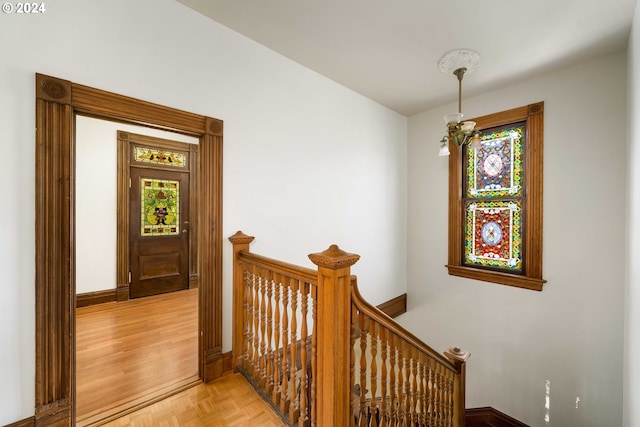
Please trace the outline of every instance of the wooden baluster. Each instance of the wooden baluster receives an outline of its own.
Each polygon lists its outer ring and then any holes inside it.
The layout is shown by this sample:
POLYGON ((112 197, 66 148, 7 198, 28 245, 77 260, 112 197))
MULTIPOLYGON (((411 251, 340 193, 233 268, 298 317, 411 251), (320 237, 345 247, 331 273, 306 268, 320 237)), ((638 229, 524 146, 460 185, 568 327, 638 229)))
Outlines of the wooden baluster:
POLYGON ((273 278, 274 282, 274 303, 275 307, 274 314, 274 330, 273 345, 274 349, 273 354, 273 373, 274 387, 272 393, 271 398, 275 406, 278 407, 280 403, 280 398, 282 377, 280 372, 281 354, 280 344, 281 324, 281 315, 280 311, 282 286, 281 282, 282 278, 280 273, 276 273, 273 278))
POLYGON ((445 421, 444 400, 444 389, 443 391, 444 386, 442 374, 443 374, 443 370, 442 366, 438 363, 436 371, 437 393, 437 419, 439 425, 444 425, 445 421))
POLYGON ((299 411, 299 395, 296 389, 297 369, 297 336, 298 338, 297 329, 298 306, 299 290, 299 282, 294 279, 290 279, 290 284, 292 292, 291 299, 291 313, 290 358, 290 390, 289 394, 291 402, 289 408, 289 420, 293 423, 297 422, 299 411))
POLYGON ((406 421, 407 415, 407 403, 405 400, 405 388, 404 386, 406 382, 406 370, 404 354, 404 340, 399 339, 397 344, 398 346, 398 365, 399 369, 398 376, 398 418, 399 420, 398 425, 401 427, 407 427, 406 421))
POLYGON ((290 287, 286 282, 287 278, 283 277, 283 290, 282 295, 283 313, 282 326, 283 330, 282 339, 282 380, 282 386, 281 390, 282 396, 280 404, 280 411, 284 414, 288 413, 289 406, 291 397, 289 393, 289 372, 288 339, 290 334, 289 323, 289 303, 290 287))
MULTIPOLYGON (((251 315, 253 308, 253 301, 251 300, 253 288, 253 274, 248 270, 244 270, 244 278, 243 287, 244 289, 242 297, 244 301, 244 312, 242 318, 243 339, 242 342, 242 368, 246 371, 248 370, 251 359, 251 345, 253 338, 251 330, 251 315)), ((234 362, 234 368, 239 365, 237 358, 234 362)))
POLYGON ((367 389, 367 382, 366 378, 367 370, 367 361, 366 357, 367 353, 367 343, 368 339, 367 322, 367 318, 361 311, 359 319, 360 341, 360 362, 359 360, 360 373, 359 386, 360 384, 359 404, 358 427, 367 427, 366 393, 367 389))
POLYGON ((300 358, 300 414, 299 425, 304 426, 309 424, 309 417, 307 396, 308 378, 307 364, 308 342, 308 327, 307 322, 308 310, 309 284, 302 281, 301 292, 301 337, 300 341, 301 345, 300 358))
POLYGON ((419 362, 419 404, 419 408, 418 425, 422 426, 427 424, 426 417, 427 406, 426 399, 426 388, 428 385, 426 374, 425 358, 423 353, 419 352, 418 360, 419 362))
POLYGON ((359 311, 357 310, 356 306, 352 304, 351 313, 350 345, 350 379, 351 401, 350 421, 350 425, 357 425, 358 417, 359 399, 359 395, 356 391, 355 384, 356 377, 355 370, 355 354, 356 332, 358 328, 359 311))
POLYGON ((254 275, 250 265, 247 270, 249 279, 247 283, 247 305, 248 303, 246 324, 247 332, 247 339, 245 343, 247 355, 244 361, 243 366, 245 367, 245 371, 250 375, 252 375, 253 359, 253 321, 254 299, 254 290, 255 284, 254 275))
POLYGON ((413 413, 412 386, 413 382, 412 373, 413 368, 412 349, 410 345, 406 341, 404 346, 405 352, 406 363, 405 367, 406 371, 405 393, 405 425, 410 426, 411 424, 413 413))
POLYGON ((312 372, 311 395, 311 426, 314 427, 317 425, 317 326, 318 322, 317 303, 317 286, 311 285, 312 299, 312 315, 313 321, 312 344, 312 349, 311 366, 312 372))
POLYGON ((397 374, 396 376, 398 370, 396 360, 397 353, 396 336, 393 332, 390 335, 390 384, 391 388, 390 393, 391 416, 390 418, 392 427, 397 427, 399 422, 398 415, 398 407, 397 384, 397 374))
POLYGON ((387 331, 386 327, 381 326, 380 329, 381 351, 381 390, 380 419, 380 423, 379 427, 387 427, 389 415, 387 393, 387 384, 388 380, 387 375, 387 356, 388 350, 387 331))
POLYGON ((370 409, 371 419, 370 417, 369 427, 377 427, 376 416, 376 408, 377 376, 377 345, 378 337, 377 322, 370 320, 370 327, 371 358, 370 371, 370 384, 371 392, 370 409))
POLYGON ((455 389, 454 382, 455 384, 455 376, 448 372, 447 381, 447 390, 449 398, 448 412, 449 412, 448 418, 455 424, 456 411, 456 407, 458 403, 456 402, 455 389))
POLYGON ((432 422, 436 425, 440 425, 440 403, 439 398, 440 400, 439 381, 439 365, 434 363, 433 370, 433 387, 432 391, 433 395, 433 399, 432 422))
POLYGON ((267 299, 266 320, 266 352, 264 356, 266 367, 265 375, 266 377, 266 382, 264 390, 267 395, 271 395, 274 386, 273 369, 273 363, 274 353, 272 349, 273 341, 272 343, 273 331, 273 303, 272 299, 273 295, 273 275, 271 271, 266 272, 267 290, 266 295, 267 299))
POLYGON ((441 400, 442 404, 441 411, 443 423, 447 422, 448 412, 448 403, 447 384, 446 375, 447 371, 442 366, 441 371, 441 392, 442 398, 441 400))
POLYGON ((430 357, 429 361, 428 376, 429 374, 428 403, 429 406, 428 411, 428 419, 429 423, 434 424, 435 422, 436 385, 435 380, 435 365, 434 361, 430 357))
POLYGON ((403 420, 402 425, 405 427, 410 427, 410 405, 410 395, 411 373, 411 368, 410 349, 406 341, 403 340, 402 344, 403 358, 403 380, 402 385, 403 389, 402 396, 403 420))
POLYGON ((406 371, 405 394, 405 425, 410 426, 412 421, 413 413, 413 398, 412 391, 413 379, 412 375, 413 369, 412 348, 409 344, 405 342, 405 351, 406 363, 405 367, 406 371))
POLYGON ((419 375, 419 352, 414 346, 412 353, 412 373, 413 377, 412 388, 412 410, 413 414, 412 421, 412 425, 417 425, 420 412, 419 385, 420 378, 419 375))
POLYGON ((261 389, 265 391, 267 378, 266 374, 267 356, 266 352, 267 336, 267 301, 266 294, 269 282, 266 276, 269 273, 263 269, 260 270, 261 288, 260 322, 260 346, 259 350, 260 356, 260 371, 259 384, 261 389))
POLYGON ((259 295, 260 297, 261 280, 258 272, 256 268, 254 275, 255 275, 254 290, 253 317, 253 343, 252 350, 253 354, 252 371, 252 376, 255 381, 258 381, 259 377, 259 367, 260 359, 259 351, 260 339, 259 335, 260 331, 260 302, 259 295))

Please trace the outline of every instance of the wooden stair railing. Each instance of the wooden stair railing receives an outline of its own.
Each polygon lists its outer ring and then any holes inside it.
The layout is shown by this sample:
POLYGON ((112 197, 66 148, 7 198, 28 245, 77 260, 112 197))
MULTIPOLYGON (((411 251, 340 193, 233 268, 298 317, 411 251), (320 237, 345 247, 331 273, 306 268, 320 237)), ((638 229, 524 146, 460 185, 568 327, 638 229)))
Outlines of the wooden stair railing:
POLYGON ((417 338, 381 311, 364 300, 358 291, 357 280, 353 275, 352 282, 351 373, 350 377, 353 394, 353 418, 356 426, 464 426, 465 412, 465 363, 470 355, 457 348, 451 348, 443 356, 417 338))
POLYGON ((233 243, 234 264, 233 283, 233 366, 245 376, 288 424, 302 426, 394 426, 464 427, 465 363, 469 355, 457 348, 450 349, 444 357, 415 337, 378 309, 365 301, 358 291, 356 278, 350 274, 350 267, 358 261, 359 255, 344 252, 334 245, 323 252, 309 255, 318 271, 297 266, 251 253, 248 248, 254 238, 239 232, 228 239, 233 243))

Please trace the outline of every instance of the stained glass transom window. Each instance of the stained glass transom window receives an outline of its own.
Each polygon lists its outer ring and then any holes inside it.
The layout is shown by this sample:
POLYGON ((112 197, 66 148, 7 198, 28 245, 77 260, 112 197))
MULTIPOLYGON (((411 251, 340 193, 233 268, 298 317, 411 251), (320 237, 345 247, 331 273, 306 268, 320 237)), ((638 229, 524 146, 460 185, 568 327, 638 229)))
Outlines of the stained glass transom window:
POLYGON ((505 128, 483 131, 481 148, 475 150, 465 149, 465 188, 464 265, 504 270, 514 273, 521 273, 523 269, 522 253, 523 243, 523 225, 522 202, 524 194, 523 179, 524 136, 524 124, 517 124, 505 128))
POLYGON ((134 161, 143 163, 170 166, 184 168, 186 164, 187 155, 184 153, 147 147, 134 146, 133 155, 134 153, 134 161))
POLYGON ((180 203, 180 189, 178 181, 146 178, 145 178, 141 178, 141 236, 167 236, 179 234, 180 213, 179 209, 180 203))

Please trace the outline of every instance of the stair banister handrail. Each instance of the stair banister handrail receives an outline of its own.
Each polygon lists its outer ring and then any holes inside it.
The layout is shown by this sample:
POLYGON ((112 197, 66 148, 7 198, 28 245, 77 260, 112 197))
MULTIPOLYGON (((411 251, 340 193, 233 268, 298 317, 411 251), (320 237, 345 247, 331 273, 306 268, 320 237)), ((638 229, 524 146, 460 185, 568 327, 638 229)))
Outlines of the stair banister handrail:
POLYGON ((302 280, 309 283, 317 283, 317 271, 312 269, 303 267, 277 260, 250 252, 246 251, 240 251, 238 254, 238 261, 244 263, 264 266, 272 268, 276 268, 291 277, 302 280))
MULTIPOLYGON (((351 276, 351 292, 357 307, 368 316, 373 318, 384 326, 394 331, 403 338, 420 351, 425 353, 441 362, 445 367, 455 373, 459 373, 457 366, 449 359, 429 346, 388 316, 388 315, 365 300, 360 293, 357 284, 357 276, 351 276)), ((450 348, 449 351, 453 350, 455 348, 450 348)))

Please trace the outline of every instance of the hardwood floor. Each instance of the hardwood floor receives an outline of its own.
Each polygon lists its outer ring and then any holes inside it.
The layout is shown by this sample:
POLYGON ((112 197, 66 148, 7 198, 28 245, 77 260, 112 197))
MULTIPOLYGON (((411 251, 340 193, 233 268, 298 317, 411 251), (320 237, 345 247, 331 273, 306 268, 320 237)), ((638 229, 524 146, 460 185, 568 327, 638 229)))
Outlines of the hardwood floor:
POLYGON ((126 426, 143 427, 160 427, 164 426, 179 427, 221 427, 225 426, 270 427, 281 427, 285 425, 266 402, 258 395, 250 384, 239 374, 228 374, 208 384, 200 384, 173 396, 103 425, 107 427, 122 427, 126 426))
POLYGON ((172 392, 183 390, 199 382, 198 371, 198 290, 193 289, 126 301, 102 304, 76 309, 76 418, 78 426, 90 425, 105 419, 110 419, 159 399, 172 392))

